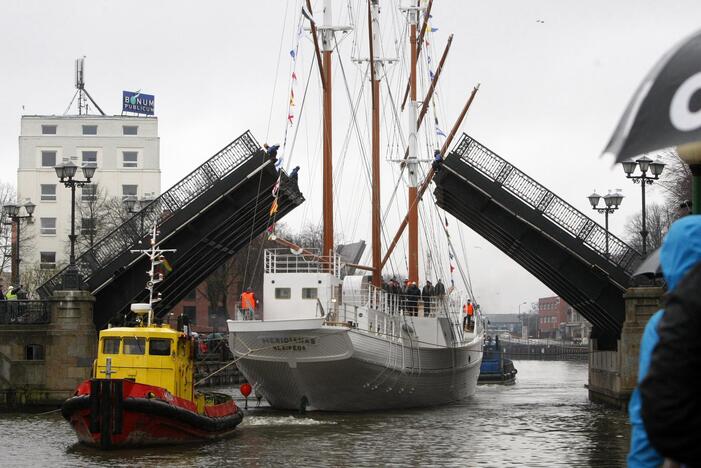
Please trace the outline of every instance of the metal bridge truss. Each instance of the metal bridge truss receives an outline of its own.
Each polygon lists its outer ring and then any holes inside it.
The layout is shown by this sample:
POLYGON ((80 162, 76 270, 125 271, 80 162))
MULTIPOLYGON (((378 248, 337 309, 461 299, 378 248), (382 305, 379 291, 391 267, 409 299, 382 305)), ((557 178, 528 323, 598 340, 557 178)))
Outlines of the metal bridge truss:
POLYGON ((508 255, 560 296, 593 325, 592 337, 599 339, 599 349, 614 346, 624 319, 623 293, 630 282, 630 276, 642 258, 638 253, 619 238, 609 234, 609 257, 605 253, 606 232, 604 228, 468 135, 463 134, 462 138, 445 160, 435 179, 438 204, 508 255))
MULTIPOLYGON (((273 164, 250 133, 246 132, 188 175, 101 240, 76 260, 85 288, 95 294, 94 321, 98 328, 104 327, 110 319, 127 314, 131 303, 148 300, 144 287, 149 264, 145 257, 129 250, 144 248, 155 223, 159 228, 159 240, 165 248, 178 250, 166 256, 174 269, 157 290, 162 293, 162 302, 156 311, 162 314, 167 312, 218 267, 256 236, 264 232, 272 221, 269 212, 273 199, 272 189, 279 175, 273 164)), ((296 183, 283 174, 278 199, 279 208, 277 220, 304 201, 296 183)), ((61 271, 38 289, 44 299, 61 287, 61 271)))

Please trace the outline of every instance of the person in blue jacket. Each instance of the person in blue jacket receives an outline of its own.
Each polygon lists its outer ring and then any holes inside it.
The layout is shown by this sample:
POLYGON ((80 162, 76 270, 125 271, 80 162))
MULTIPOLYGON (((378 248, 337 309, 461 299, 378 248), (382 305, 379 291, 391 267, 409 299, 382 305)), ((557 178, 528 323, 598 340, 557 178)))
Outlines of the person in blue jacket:
MULTIPOLYGON (((659 340, 658 325, 664 314, 664 308, 652 315, 644 330, 640 347, 638 379, 638 384, 631 397, 629 404, 629 416, 632 428, 631 446, 627 461, 629 467, 658 467, 664 463, 664 457, 651 445, 644 427, 641 411, 641 400, 639 386, 649 370, 652 353, 659 340)), ((664 239, 660 252, 660 263, 667 286, 668 291, 674 290, 685 274, 701 261, 701 215, 691 215, 680 219, 673 223, 664 239)))

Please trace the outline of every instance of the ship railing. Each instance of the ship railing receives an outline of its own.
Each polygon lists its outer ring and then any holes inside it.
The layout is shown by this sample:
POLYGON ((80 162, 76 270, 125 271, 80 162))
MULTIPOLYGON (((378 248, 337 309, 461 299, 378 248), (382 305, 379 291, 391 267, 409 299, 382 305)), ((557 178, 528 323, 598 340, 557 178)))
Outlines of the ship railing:
POLYGON ((51 315, 50 313, 51 301, 31 300, 11 300, 0 302, 0 324, 5 325, 20 325, 47 324, 51 322, 51 315))
POLYGON ((305 249, 300 253, 294 253, 288 248, 274 248, 265 250, 264 263, 265 273, 273 274, 280 273, 330 273, 339 279, 342 266, 341 259, 338 255, 326 256, 321 256, 318 249, 305 249))

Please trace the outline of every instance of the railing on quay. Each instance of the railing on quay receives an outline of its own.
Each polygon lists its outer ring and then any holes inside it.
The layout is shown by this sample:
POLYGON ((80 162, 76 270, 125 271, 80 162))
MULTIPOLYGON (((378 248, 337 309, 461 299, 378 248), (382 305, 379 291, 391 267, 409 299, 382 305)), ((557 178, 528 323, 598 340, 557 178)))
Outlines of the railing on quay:
MULTIPOLYGON (((490 180, 499 184, 507 191, 554 223, 558 227, 583 242, 586 246, 595 251, 605 258, 606 254, 606 232, 604 228, 517 168, 466 134, 464 134, 452 152, 465 162, 476 169, 490 180)), ((629 274, 633 272, 641 257, 639 253, 623 241, 609 232, 609 261, 617 265, 629 274)))
POLYGON ((51 301, 19 300, 7 300, 5 301, 0 301, 0 325, 49 324, 51 319, 50 311, 51 301))
MULTIPOLYGON (((76 262, 82 282, 107 265, 124 252, 130 250, 149 234, 154 225, 160 225, 168 219, 176 212, 184 208, 190 203, 232 172, 260 148, 258 143, 248 130, 177 183, 100 240, 90 249, 77 258, 76 262)), ((41 297, 47 298, 60 287, 64 270, 62 270, 37 289, 41 297)))

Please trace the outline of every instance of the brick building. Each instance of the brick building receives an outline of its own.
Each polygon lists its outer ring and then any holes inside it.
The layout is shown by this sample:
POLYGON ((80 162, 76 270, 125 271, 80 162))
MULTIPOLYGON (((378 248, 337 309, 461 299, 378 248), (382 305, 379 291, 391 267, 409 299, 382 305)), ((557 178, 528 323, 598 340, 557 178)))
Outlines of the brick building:
POLYGON ((538 304, 538 332, 540 338, 562 339, 586 342, 591 330, 591 325, 571 306, 558 296, 540 298, 538 304))

